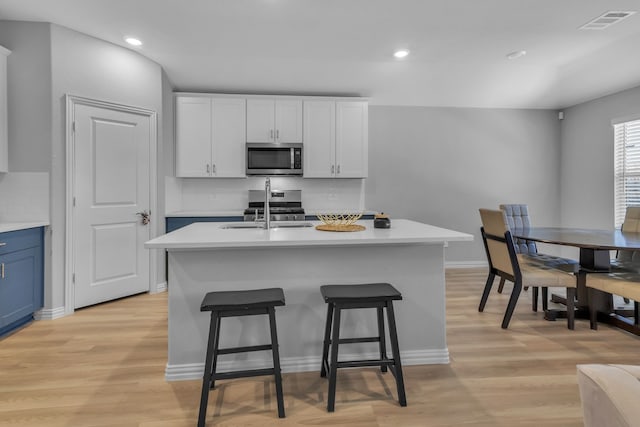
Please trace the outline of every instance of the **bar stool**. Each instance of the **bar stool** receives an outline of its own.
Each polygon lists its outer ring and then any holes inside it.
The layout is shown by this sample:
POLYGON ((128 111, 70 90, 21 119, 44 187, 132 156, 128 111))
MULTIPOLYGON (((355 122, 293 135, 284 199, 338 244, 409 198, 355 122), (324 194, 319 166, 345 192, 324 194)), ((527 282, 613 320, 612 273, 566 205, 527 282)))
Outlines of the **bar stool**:
POLYGON ((275 306, 285 306, 284 291, 280 288, 269 288, 270 289, 210 292, 206 294, 201 304, 200 311, 211 311, 211 317, 204 371, 199 412, 198 426, 203 427, 205 422, 209 391, 215 387, 215 380, 267 375, 274 375, 278 409, 278 417, 285 418, 284 406, 275 314, 275 306), (271 344, 219 349, 221 318, 256 315, 266 314, 269 316, 271 344), (234 371, 230 372, 216 373, 216 367, 218 355, 257 351, 272 350, 273 368, 234 371))
POLYGON ((323 297, 328 306, 322 356, 321 377, 326 377, 329 373, 329 382, 327 412, 333 412, 335 408, 335 397, 337 373, 338 368, 355 367, 380 366, 382 372, 387 372, 387 366, 395 377, 399 402, 402 407, 407 406, 400 355, 392 300, 402 300, 402 294, 389 283, 375 283, 373 284, 343 285, 325 285, 320 288, 323 297), (377 308, 378 337, 353 338, 340 338, 340 324, 342 309, 377 308), (364 342, 379 342, 380 359, 371 360, 338 361, 338 352, 339 344, 360 343, 364 342), (386 308, 392 354, 392 360, 387 357, 383 309, 386 308), (328 359, 330 346, 332 358, 328 359))

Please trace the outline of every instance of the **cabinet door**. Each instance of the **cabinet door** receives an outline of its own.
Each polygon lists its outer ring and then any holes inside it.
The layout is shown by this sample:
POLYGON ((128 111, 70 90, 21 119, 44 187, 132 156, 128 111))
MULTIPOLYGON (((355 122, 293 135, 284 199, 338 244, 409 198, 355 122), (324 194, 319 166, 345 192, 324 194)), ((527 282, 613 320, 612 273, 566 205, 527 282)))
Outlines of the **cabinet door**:
POLYGON ((367 176, 368 170, 368 103, 360 101, 338 101, 336 104, 336 177, 343 178, 362 178, 367 176))
POLYGON ((277 100, 275 104, 275 118, 276 142, 287 143, 299 143, 303 142, 303 131, 302 127, 303 123, 303 105, 301 100, 277 100))
POLYGON ((303 152, 304 162, 304 168, 303 170, 305 178, 329 178, 335 176, 335 138, 336 134, 335 119, 335 101, 304 101, 304 148, 303 152))
POLYGON ((212 153, 212 122, 211 99, 203 97, 177 97, 176 102, 176 118, 175 122, 176 142, 176 177, 206 177, 210 176, 212 153))
POLYGON ((262 99, 248 99, 246 111, 246 142, 275 142, 275 102, 271 99, 266 100, 262 99))
POLYGON ((40 307, 37 291, 39 286, 37 273, 42 269, 37 264, 38 258, 38 248, 33 247, 11 252, 0 256, 0 328, 31 314, 40 307))
POLYGON ((246 177, 245 163, 246 119, 246 104, 244 99, 232 98, 214 98, 212 102, 213 115, 212 134, 212 172, 214 177, 246 177))

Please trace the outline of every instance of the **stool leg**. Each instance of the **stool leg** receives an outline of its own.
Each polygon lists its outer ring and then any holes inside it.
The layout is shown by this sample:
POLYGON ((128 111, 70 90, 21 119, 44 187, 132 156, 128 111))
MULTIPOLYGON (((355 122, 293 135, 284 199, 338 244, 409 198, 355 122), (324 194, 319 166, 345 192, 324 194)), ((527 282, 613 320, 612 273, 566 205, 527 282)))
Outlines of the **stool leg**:
POLYGON ((328 302, 327 307, 327 315, 326 319, 324 339, 323 344, 323 352, 321 366, 321 371, 320 376, 325 378, 329 369, 328 364, 328 357, 332 324, 333 310, 333 304, 328 302))
POLYGON ((543 310, 545 313, 548 309, 548 288, 546 287, 542 287, 542 304, 543 310))
MULTIPOLYGON (((377 307, 377 311, 378 331, 379 340, 380 359, 383 360, 387 358, 386 345, 386 340, 384 322, 384 318, 383 307, 377 307)), ((381 372, 387 372, 387 366, 381 366, 381 372)))
POLYGON ((392 351, 394 360, 394 371, 397 387, 400 406, 407 406, 404 384, 401 360, 400 355, 395 318, 392 301, 388 300, 386 305, 392 351))
POLYGON ((268 308, 270 325, 272 349, 272 353, 274 369, 275 384, 279 418, 284 418, 285 414, 282 385, 281 373, 279 353, 279 346, 277 337, 277 333, 275 315, 275 310, 273 306, 268 308))
POLYGON ((566 297, 567 322, 568 329, 573 330, 575 329, 575 304, 576 288, 567 288, 566 297))
POLYGON ((213 356, 211 372, 212 376, 210 384, 210 389, 215 389, 215 380, 214 376, 216 372, 218 352, 219 348, 220 333, 221 325, 221 318, 216 311, 216 319, 217 317, 215 328, 215 337, 213 351, 213 356))
POLYGON ((534 286, 532 290, 532 311, 537 312, 538 308, 538 294, 539 296, 538 287, 536 286, 534 286))
POLYGON ((217 340, 219 320, 218 314, 216 311, 212 311, 210 324, 209 333, 202 385, 201 397, 198 421, 198 427, 205 427, 206 413, 208 402, 209 391, 211 386, 212 376, 214 372, 213 363, 214 347, 217 340))
POLYGON ((328 395, 327 412, 334 412, 335 408, 335 398, 337 375, 337 365, 338 357, 339 337, 340 325, 341 309, 339 305, 334 308, 333 325, 333 329, 331 345, 331 360, 329 366, 329 382, 328 395))

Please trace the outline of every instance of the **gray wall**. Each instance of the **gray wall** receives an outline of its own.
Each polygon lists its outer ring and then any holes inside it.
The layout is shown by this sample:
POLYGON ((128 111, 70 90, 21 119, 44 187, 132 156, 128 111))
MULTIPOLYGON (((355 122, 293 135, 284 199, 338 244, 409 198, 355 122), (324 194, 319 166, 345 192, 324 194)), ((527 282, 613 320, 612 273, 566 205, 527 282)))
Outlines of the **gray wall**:
MULTIPOLYGON (((66 115, 65 95, 70 94, 144 108, 158 112, 158 123, 162 123, 162 71, 160 66, 134 51, 126 49, 57 25, 51 25, 51 40, 52 120, 51 144, 52 148, 51 192, 52 256, 52 303, 54 308, 64 305, 64 275, 66 171, 65 158, 66 149, 65 122, 66 115)), ((158 142, 160 147, 162 139, 162 126, 158 126, 158 142)))
POLYGON ((50 101, 51 87, 51 66, 50 25, 45 23, 6 21, 0 21, 0 44, 12 51, 8 61, 8 98, 9 144, 9 172, 49 172, 51 167, 51 105, 50 101))
MULTIPOLYGON (((158 112, 158 123, 162 123, 163 91, 162 71, 159 65, 135 52, 56 25, 30 22, 0 21, 0 44, 13 51, 9 63, 9 93, 8 106, 10 125, 9 154, 9 171, 27 171, 50 172, 50 249, 46 261, 50 268, 45 279, 45 309, 56 309, 64 306, 65 203, 66 183, 65 95, 70 94, 140 107, 158 112)), ((163 126, 158 126, 158 165, 164 164, 162 145, 163 126)), ((164 179, 159 179, 159 191, 164 192, 164 179)), ((162 230, 161 221, 156 221, 155 226, 162 230)), ((162 177, 162 167, 158 173, 162 177)))
POLYGON ((631 89, 571 107, 566 110, 561 126, 561 200, 561 222, 565 226, 608 229, 614 227, 614 146, 612 120, 640 115, 640 87, 631 89))
POLYGON ((452 243, 447 250, 447 262, 485 262, 486 258, 479 233, 480 223, 478 211, 480 207, 497 208, 500 203, 528 203, 534 225, 543 226, 558 225, 560 216, 559 167, 560 125, 555 111, 540 110, 483 109, 420 107, 369 106, 369 177, 366 181, 366 208, 390 213, 391 218, 406 218, 460 231, 475 234, 474 243, 452 243))

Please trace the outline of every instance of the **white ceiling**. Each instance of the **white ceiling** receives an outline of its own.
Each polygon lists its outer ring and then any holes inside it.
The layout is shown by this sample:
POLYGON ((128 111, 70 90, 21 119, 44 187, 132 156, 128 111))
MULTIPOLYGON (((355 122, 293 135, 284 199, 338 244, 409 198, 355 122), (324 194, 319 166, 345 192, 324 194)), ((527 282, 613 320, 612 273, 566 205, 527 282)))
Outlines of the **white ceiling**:
POLYGON ((143 40, 144 46, 137 50, 163 67, 176 90, 251 93, 339 94, 371 97, 371 104, 523 108, 561 108, 640 85, 640 4, 638 0, 172 0, 0 0, 0 19, 52 22, 125 47, 123 36, 134 35, 143 40), (577 30, 580 26, 605 12, 613 10, 639 12, 605 30, 577 30), (405 60, 395 60, 391 54, 398 47, 410 48, 412 54, 405 60), (526 49, 527 55, 516 60, 506 60, 506 53, 526 49))

